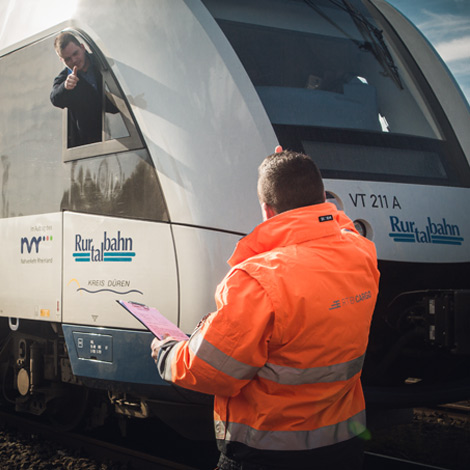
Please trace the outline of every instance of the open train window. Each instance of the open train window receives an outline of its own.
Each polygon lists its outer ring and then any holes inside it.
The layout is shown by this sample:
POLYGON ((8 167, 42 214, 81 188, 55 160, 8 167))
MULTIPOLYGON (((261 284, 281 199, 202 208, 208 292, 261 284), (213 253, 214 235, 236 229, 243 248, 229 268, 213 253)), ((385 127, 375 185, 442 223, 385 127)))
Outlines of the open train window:
MULTIPOLYGON (((84 75, 80 71, 76 72, 79 79, 85 82, 81 89, 85 87, 89 90, 88 94, 77 95, 77 99, 72 102, 68 100, 66 105, 62 102, 60 107, 64 107, 63 122, 63 151, 64 161, 68 161, 144 148, 134 122, 131 112, 104 56, 89 37, 82 32, 74 30, 65 31, 72 34, 84 48, 88 60, 92 65, 92 73, 84 75), (87 99, 82 98, 87 95, 87 99)), ((67 67, 61 74, 74 74, 73 70, 67 67)), ((58 75, 55 80, 60 80, 58 75)))

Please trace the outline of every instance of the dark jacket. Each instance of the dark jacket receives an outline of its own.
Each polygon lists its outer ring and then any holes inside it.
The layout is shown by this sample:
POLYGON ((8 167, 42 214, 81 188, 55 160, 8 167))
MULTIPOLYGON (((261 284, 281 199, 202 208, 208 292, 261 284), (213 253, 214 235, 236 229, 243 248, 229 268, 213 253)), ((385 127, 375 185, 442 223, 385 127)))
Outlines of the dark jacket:
MULTIPOLYGON (((76 87, 72 90, 67 90, 64 85, 68 75, 72 72, 66 67, 60 73, 54 80, 50 98, 53 105, 60 108, 68 108, 68 148, 101 141, 102 123, 102 78, 100 73, 98 64, 92 54, 87 54, 91 62, 90 66, 94 68, 97 81, 98 89, 96 90, 79 72, 78 75, 79 80, 76 87)), ((118 109, 106 98, 106 112, 117 113, 118 109)))

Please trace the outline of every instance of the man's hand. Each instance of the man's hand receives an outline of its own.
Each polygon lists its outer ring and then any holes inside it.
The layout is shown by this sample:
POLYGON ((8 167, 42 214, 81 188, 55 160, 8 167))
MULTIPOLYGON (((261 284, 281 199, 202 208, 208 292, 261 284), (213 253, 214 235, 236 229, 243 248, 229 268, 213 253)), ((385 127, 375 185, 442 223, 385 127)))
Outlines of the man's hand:
POLYGON ((170 341, 178 341, 178 340, 170 336, 166 336, 163 340, 159 340, 158 338, 154 338, 151 344, 151 351, 152 351, 151 355, 153 359, 157 362, 158 354, 161 347, 166 343, 170 341))
POLYGON ((73 90, 76 86, 79 80, 78 76, 77 75, 77 66, 74 66, 72 73, 68 75, 67 79, 65 81, 64 85, 65 89, 69 90, 73 90))

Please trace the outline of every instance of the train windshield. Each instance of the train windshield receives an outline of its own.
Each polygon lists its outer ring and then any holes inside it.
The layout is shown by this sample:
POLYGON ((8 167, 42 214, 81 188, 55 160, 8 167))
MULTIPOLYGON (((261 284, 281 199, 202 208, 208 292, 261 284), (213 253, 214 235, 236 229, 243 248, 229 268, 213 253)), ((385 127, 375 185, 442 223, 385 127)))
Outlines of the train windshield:
POLYGON ((281 143, 286 147, 307 153, 314 157, 325 177, 404 181, 439 184, 461 184, 453 173, 450 154, 459 151, 449 141, 448 131, 442 124, 439 107, 425 80, 399 40, 386 34, 388 25, 379 23, 360 2, 333 0, 294 0, 218 2, 213 0, 204 0, 206 4, 239 57, 255 87, 281 143))

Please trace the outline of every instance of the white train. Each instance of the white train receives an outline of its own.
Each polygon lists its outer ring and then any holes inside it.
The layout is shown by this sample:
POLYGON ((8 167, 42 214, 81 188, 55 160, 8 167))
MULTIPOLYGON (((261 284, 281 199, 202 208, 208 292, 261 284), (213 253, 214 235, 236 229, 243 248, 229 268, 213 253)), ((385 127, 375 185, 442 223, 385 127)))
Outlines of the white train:
POLYGON ((329 196, 377 246, 381 273, 381 292, 373 323, 364 379, 369 404, 406 405, 431 401, 446 401, 470 396, 468 369, 470 358, 470 219, 464 212, 470 198, 470 116, 468 104, 438 55, 411 23, 383 0, 136 0, 129 2, 78 0, 4 0, 0 5, 0 179, 1 183, 0 324, 3 400, 14 403, 18 410, 41 414, 49 410, 59 422, 74 422, 89 390, 104 396, 115 412, 135 416, 157 415, 168 420, 181 401, 192 408, 188 415, 196 418, 205 399, 162 383, 148 352, 152 336, 116 302, 117 298, 153 305, 189 334, 202 316, 214 309, 214 289, 229 267, 225 264, 237 240, 262 220, 256 196, 257 166, 277 145, 311 154, 322 170, 329 196), (103 113, 102 141, 71 148, 67 111, 54 107, 49 98, 53 80, 62 68, 53 48, 54 37, 63 30, 73 32, 100 63, 104 88, 120 111, 116 114, 103 113))

